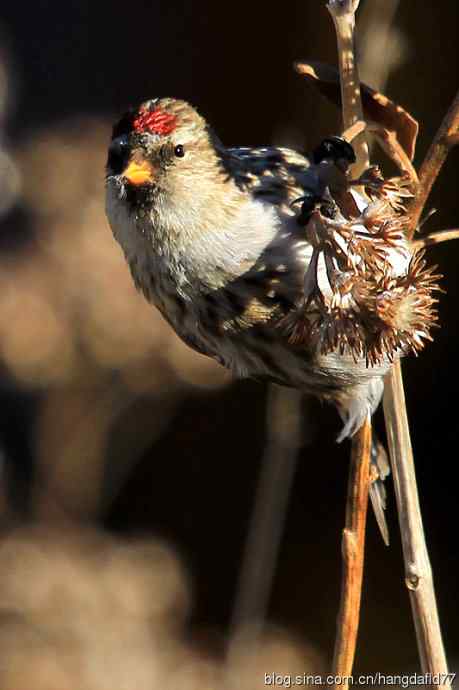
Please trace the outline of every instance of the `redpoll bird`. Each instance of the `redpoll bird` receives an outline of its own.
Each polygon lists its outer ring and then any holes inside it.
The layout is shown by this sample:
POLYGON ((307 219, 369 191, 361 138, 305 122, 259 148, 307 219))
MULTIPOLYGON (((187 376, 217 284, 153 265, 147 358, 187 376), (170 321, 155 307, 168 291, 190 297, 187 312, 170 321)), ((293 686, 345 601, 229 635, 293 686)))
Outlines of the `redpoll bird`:
POLYGON ((393 359, 408 349, 419 349, 435 318, 431 294, 435 277, 419 256, 412 258, 403 234, 403 201, 411 193, 404 177, 384 180, 376 168, 368 169, 359 180, 350 180, 348 169, 355 157, 351 145, 334 136, 317 148, 312 161, 287 148, 226 148, 196 110, 183 101, 165 98, 146 102, 122 118, 114 128, 107 163, 107 215, 114 234, 123 249, 137 288, 156 306, 178 334, 190 347, 215 359, 238 376, 251 376, 298 388, 335 404, 345 424, 339 439, 353 435, 381 401, 383 378, 393 359))

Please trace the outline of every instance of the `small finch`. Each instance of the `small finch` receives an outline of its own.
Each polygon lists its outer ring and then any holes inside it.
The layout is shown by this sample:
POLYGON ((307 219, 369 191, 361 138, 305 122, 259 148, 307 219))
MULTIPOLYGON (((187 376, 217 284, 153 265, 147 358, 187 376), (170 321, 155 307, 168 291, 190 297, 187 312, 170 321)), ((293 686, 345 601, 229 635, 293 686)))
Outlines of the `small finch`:
POLYGON ((163 98, 148 101, 124 116, 114 127, 106 171, 106 212, 115 237, 123 250, 137 288, 157 307, 181 339, 196 351, 211 357, 240 377, 250 376, 298 388, 336 405, 344 424, 338 440, 352 436, 381 401, 384 376, 396 356, 421 347, 435 318, 432 295, 436 277, 418 254, 413 257, 403 232, 404 199, 411 195, 408 181, 402 177, 384 180, 377 168, 369 168, 358 181, 350 179, 349 168, 356 158, 350 144, 336 136, 325 140, 315 151, 312 160, 286 148, 226 148, 197 110, 181 100, 163 98))

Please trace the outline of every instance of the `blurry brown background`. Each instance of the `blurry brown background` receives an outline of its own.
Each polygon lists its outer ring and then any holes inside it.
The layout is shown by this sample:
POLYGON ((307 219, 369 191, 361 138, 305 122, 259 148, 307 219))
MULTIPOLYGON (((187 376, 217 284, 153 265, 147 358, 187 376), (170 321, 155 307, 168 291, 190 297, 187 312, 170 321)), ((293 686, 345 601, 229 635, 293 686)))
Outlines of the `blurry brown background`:
MULTIPOLYGON (((340 580, 339 541, 344 512, 348 447, 333 444, 339 423, 332 411, 310 404, 269 610, 269 626, 259 648, 235 655, 229 678, 221 664, 251 507, 265 443, 266 387, 251 381, 233 382, 221 368, 188 350, 134 290, 118 245, 113 240, 103 213, 105 152, 112 122, 124 108, 147 97, 171 95, 188 99, 209 119, 227 145, 278 143, 308 151, 325 135, 339 131, 339 114, 294 74, 291 63, 300 57, 336 62, 335 41, 330 19, 320 0, 276 4, 254 3, 94 1, 4 3, 0 13, 0 122, 3 151, 0 161, 0 399, 1 505, 5 534, 0 550, 0 654, 9 661, 0 668, 1 690, 133 688, 263 687, 262 672, 305 672, 327 664, 333 641, 340 580)), ((451 660, 459 659, 459 553, 456 508, 459 473, 457 465, 458 245, 444 244, 428 251, 445 276, 440 308, 442 327, 422 357, 406 361, 404 369, 422 505, 447 650, 451 660)), ((363 0, 365 79, 371 83, 384 78, 381 61, 390 72, 386 93, 406 107, 421 123, 417 160, 423 155, 459 84, 457 52, 459 9, 454 0, 418 3, 363 0), (381 18, 368 12, 391 4, 398 11, 388 43, 381 18)), ((393 494, 389 485, 388 519, 393 543, 386 550, 371 517, 357 671, 407 671, 418 665, 402 562, 393 494)), ((451 154, 431 200, 438 211, 426 227, 433 230, 458 226, 458 150, 451 154)))

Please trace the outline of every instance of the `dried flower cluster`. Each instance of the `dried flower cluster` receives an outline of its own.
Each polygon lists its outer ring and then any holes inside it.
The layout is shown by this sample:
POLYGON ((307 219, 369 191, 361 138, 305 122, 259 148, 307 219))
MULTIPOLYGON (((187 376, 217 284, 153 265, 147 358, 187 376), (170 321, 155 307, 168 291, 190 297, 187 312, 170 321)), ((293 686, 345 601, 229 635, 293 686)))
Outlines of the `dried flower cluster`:
POLYGON ((291 324, 290 337, 293 342, 313 342, 323 355, 333 351, 350 354, 355 360, 365 358, 368 366, 375 366, 409 351, 416 352, 422 349, 425 340, 431 340, 430 331, 437 319, 433 292, 439 290, 435 268, 427 268, 421 252, 412 253, 403 229, 409 224, 405 208, 405 200, 413 196, 411 179, 406 175, 385 180, 378 167, 372 166, 357 179, 347 181, 345 190, 336 195, 327 190, 328 200, 314 209, 305 227, 307 238, 314 250, 305 280, 305 299, 300 318, 291 324))

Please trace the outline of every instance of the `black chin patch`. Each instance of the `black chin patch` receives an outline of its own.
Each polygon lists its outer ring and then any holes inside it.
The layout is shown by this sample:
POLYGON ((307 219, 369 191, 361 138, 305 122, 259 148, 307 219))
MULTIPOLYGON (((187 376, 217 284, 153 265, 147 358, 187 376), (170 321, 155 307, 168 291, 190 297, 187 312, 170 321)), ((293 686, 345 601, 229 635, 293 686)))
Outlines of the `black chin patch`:
POLYGON ((132 213, 137 213, 151 209, 154 198, 154 185, 149 184, 141 185, 133 185, 125 182, 124 189, 124 196, 126 204, 128 205, 132 213))

